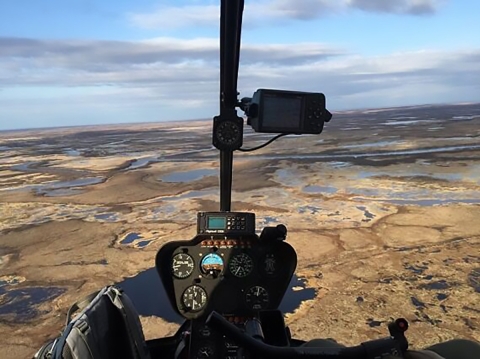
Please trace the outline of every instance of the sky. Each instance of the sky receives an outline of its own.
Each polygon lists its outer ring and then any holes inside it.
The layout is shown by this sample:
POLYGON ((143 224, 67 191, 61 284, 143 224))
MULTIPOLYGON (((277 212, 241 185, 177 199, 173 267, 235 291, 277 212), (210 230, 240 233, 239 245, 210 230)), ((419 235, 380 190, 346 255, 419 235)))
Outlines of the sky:
MULTIPOLYGON (((201 0, 16 0, 0 2, 0 130, 10 129, 211 118, 219 113, 219 1, 201 0)), ((480 0, 246 0, 238 90, 241 97, 250 97, 257 88, 271 88, 325 93, 330 111, 410 105, 473 102, 480 102, 480 0)))

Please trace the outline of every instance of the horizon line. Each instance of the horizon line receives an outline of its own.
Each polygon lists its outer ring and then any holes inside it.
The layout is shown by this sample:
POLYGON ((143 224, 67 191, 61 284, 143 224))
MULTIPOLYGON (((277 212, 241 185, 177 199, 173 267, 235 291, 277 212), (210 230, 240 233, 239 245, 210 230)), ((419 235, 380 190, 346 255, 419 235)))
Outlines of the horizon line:
MULTIPOLYGON (((56 126, 34 127, 11 129, 0 129, 0 133, 11 132, 16 132, 38 130, 45 131, 60 129, 67 129, 95 127, 113 126, 130 125, 165 124, 183 122, 210 121, 212 119, 202 118, 195 119, 188 119, 166 120, 157 121, 135 122, 102 123, 96 124, 71 125, 63 126, 56 126)), ((350 114, 356 112, 370 111, 374 110, 379 111, 388 111, 398 109, 409 109, 425 107, 463 106, 480 104, 480 102, 459 102, 455 103, 436 103, 416 105, 412 105, 381 107, 369 107, 352 109, 346 110, 332 111, 332 114, 350 114)))

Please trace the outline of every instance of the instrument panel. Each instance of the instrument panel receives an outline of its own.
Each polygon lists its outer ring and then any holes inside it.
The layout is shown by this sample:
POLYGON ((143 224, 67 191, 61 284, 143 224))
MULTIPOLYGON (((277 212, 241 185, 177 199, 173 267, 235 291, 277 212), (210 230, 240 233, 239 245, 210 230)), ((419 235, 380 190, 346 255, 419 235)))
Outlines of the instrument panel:
POLYGON ((238 236, 232 235, 198 235, 190 241, 178 241, 168 243, 161 248, 157 255, 156 266, 174 309, 187 319, 195 319, 207 315, 214 310, 224 315, 250 316, 264 309, 276 309, 281 301, 296 267, 296 253, 290 245, 280 240, 260 240, 256 234, 238 236))

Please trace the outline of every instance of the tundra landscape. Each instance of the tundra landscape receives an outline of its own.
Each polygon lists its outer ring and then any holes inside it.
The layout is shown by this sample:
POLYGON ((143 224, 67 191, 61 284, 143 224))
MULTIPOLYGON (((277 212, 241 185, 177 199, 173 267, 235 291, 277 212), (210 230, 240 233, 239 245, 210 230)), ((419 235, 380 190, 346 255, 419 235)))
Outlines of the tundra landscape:
MULTIPOLYGON (((256 212, 257 229, 282 223, 288 227, 287 240, 299 255, 295 280, 285 299, 286 320, 295 339, 332 338, 349 345, 388 334, 386 323, 396 317, 406 317, 411 324, 408 337, 414 347, 422 347, 452 338, 480 339, 480 104, 423 106, 336 113, 320 136, 288 136, 261 150, 250 153, 235 153, 232 210, 256 212)), ((196 212, 219 210, 218 152, 211 146, 211 120, 198 121, 42 129, 0 132, 0 358, 29 358, 45 341, 57 335, 64 325, 66 311, 76 300, 110 283, 123 284, 139 310, 147 339, 175 333, 179 320, 164 298, 162 285, 152 269, 156 252, 167 241, 192 238, 196 233, 196 212)), ((267 141, 271 136, 246 130, 244 147, 253 147, 267 141)))

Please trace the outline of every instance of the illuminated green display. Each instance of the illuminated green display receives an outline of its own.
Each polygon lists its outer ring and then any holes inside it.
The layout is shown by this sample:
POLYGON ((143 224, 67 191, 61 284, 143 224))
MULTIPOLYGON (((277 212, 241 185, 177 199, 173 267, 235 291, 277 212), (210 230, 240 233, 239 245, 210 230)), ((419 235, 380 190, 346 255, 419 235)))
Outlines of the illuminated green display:
POLYGON ((224 217, 209 217, 208 220, 208 229, 212 229, 214 230, 218 229, 218 230, 227 228, 226 227, 226 218, 224 217))

